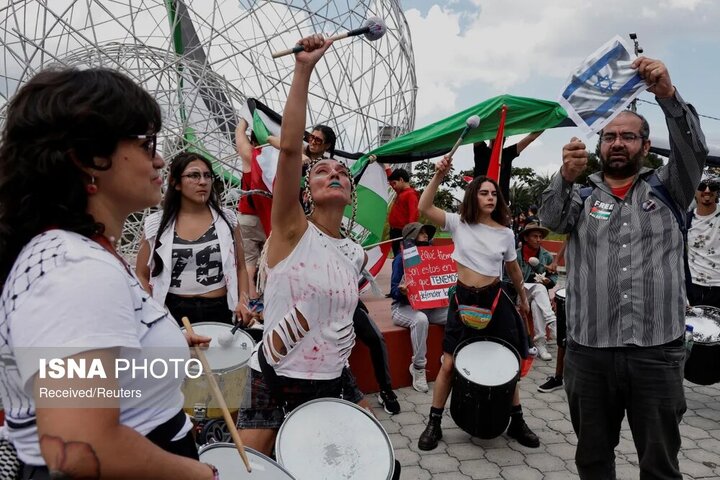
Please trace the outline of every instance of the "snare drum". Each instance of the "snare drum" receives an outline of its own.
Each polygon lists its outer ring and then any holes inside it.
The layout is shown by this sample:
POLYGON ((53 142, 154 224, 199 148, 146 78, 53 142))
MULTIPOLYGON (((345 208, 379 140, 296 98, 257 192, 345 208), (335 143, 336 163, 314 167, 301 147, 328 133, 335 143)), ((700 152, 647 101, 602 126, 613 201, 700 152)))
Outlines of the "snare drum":
POLYGON ((284 468, 266 456, 250 448, 244 448, 253 472, 249 474, 236 447, 233 443, 214 443, 200 447, 199 454, 200 461, 215 466, 221 479, 241 479, 246 478, 256 480, 296 480, 284 468))
POLYGON ((276 442, 276 455, 278 462, 282 465, 299 480, 353 480, 380 480, 392 478, 395 462, 394 452, 389 438, 384 429, 371 413, 345 400, 329 398, 323 398, 310 401, 294 409, 287 417, 279 430, 276 442))
POLYGON ((564 287, 563 289, 559 289, 554 293, 555 310, 557 322, 556 323, 556 335, 558 347, 566 348, 567 331, 566 316, 566 312, 565 308, 566 304, 566 290, 564 287))
POLYGON ((689 381, 701 385, 709 385, 720 382, 720 309, 710 306, 696 306, 690 308, 686 315, 686 325, 693 325, 693 346, 685 364, 684 377, 689 381))
POLYGON ((520 356, 511 344, 501 339, 493 337, 476 337, 464 341, 455 349, 454 360, 454 371, 455 375, 450 407, 451 416, 457 425, 466 432, 477 437, 487 439, 495 438, 504 432, 509 422, 512 405, 512 399, 520 373, 520 356))
MULTIPOLYGON (((210 346, 204 351, 210 367, 215 375, 219 386, 228 407, 232 413, 238 410, 242 404, 243 396, 249 373, 248 365, 254 344, 252 337, 240 329, 234 335, 232 344, 225 346, 220 346, 218 342, 220 335, 231 330, 232 326, 228 324, 216 322, 201 322, 192 325, 195 334, 211 337, 210 346)), ((182 389, 185 396, 185 412, 199 420, 206 418, 223 418, 222 410, 212 396, 211 390, 206 376, 202 375, 196 379, 186 378, 182 389)))

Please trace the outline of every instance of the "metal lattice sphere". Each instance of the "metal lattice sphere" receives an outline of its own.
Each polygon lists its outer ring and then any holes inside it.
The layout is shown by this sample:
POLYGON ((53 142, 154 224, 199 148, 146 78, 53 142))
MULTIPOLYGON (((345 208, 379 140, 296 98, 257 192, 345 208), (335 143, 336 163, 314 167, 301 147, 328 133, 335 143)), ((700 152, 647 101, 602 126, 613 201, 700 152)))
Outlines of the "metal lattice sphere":
MULTIPOLYGON (((7 2, 0 10, 0 121, 7 101, 22 84, 48 64, 105 66, 125 72, 154 95, 162 107, 164 123, 159 147, 166 159, 189 144, 210 154, 224 167, 226 184, 240 170, 232 139, 238 113, 247 97, 254 97, 280 113, 284 107, 294 67, 293 56, 272 59, 272 52, 293 46, 300 38, 316 32, 332 35, 360 27, 373 15, 384 20, 388 32, 374 43, 361 36, 337 41, 317 66, 310 87, 308 125, 327 123, 338 133, 338 148, 347 151, 368 151, 389 139, 412 130, 414 125, 416 84, 410 33, 398 1, 337 1, 159 0, 117 1, 55 0, 51 2, 29 1, 7 2)), ((122 249, 129 257, 135 252, 143 214, 138 214, 128 221, 122 249)))

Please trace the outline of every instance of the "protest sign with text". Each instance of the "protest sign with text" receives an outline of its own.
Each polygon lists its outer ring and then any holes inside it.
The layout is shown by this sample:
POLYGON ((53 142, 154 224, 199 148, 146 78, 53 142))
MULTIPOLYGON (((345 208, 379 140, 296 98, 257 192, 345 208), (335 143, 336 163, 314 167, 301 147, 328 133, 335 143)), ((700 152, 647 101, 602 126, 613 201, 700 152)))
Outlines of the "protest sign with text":
POLYGON ((442 246, 431 246, 417 247, 421 262, 413 266, 404 265, 405 281, 408 291, 407 295, 413 309, 417 310, 449 306, 448 289, 457 282, 457 272, 455 263, 451 258, 454 247, 453 245, 444 245, 442 246))

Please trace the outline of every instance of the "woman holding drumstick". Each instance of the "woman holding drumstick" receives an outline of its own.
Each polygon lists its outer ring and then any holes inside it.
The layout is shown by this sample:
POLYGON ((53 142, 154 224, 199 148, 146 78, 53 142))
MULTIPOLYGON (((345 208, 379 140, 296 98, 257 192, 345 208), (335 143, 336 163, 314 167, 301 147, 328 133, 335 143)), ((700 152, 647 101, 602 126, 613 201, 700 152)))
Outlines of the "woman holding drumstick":
MULTIPOLYGON (((419 209, 429 220, 451 233, 455 246, 452 257, 457 264, 458 278, 455 295, 451 294, 443 346, 443 362, 435 382, 429 422, 418 443, 420 450, 433 450, 442 437, 441 420, 445 404, 452 388, 454 353, 457 346, 465 339, 481 335, 490 335, 506 340, 515 347, 522 358, 527 356, 528 344, 524 323, 509 298, 502 292, 500 279, 504 266, 519 294, 519 307, 524 316, 529 313, 528 302, 523 289, 523 278, 517 261, 513 232, 508 226, 510 218, 508 208, 496 182, 485 176, 477 177, 467 186, 459 214, 449 213, 433 205, 433 200, 440 183, 451 167, 452 158, 446 156, 437 164, 435 174, 420 198, 419 209), (479 330, 464 324, 458 312, 458 303, 486 309, 491 318, 486 328, 479 330)), ((534 448, 539 446, 539 439, 529 428, 523 419, 519 396, 519 387, 515 387, 513 406, 508 434, 523 445, 534 448)))

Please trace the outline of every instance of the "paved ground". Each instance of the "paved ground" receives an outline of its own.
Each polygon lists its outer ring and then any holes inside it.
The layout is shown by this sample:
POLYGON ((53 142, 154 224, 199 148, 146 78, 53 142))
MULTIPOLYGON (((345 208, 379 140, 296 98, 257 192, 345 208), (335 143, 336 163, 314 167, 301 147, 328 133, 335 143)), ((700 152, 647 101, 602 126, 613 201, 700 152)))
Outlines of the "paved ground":
MULTIPOLYGON (((530 373, 521 381, 521 397, 526 421, 540 438, 541 446, 536 449, 526 448, 504 435, 492 440, 483 440, 471 437, 456 426, 447 409, 443 421, 443 439, 435 450, 424 453, 417 448, 418 438, 424 429, 432 397, 432 382, 430 393, 420 393, 410 388, 396 390, 403 411, 397 416, 388 416, 377 402, 376 396, 370 397, 376 413, 391 439, 397 458, 403 466, 402 480, 512 479, 523 480, 547 479, 556 480, 578 478, 574 460, 576 438, 571 426, 564 390, 548 393, 537 392, 537 385, 544 383, 546 377, 554 372, 554 360, 547 362, 537 358, 530 373)), ((686 394, 688 410, 681 425, 683 441, 680 457, 681 471, 686 479, 720 479, 720 384, 704 387, 686 382, 686 394)), ((624 422, 617 451, 617 479, 639 479, 637 456, 628 425, 624 422)), ((549 350, 555 357, 555 346, 549 350)))

